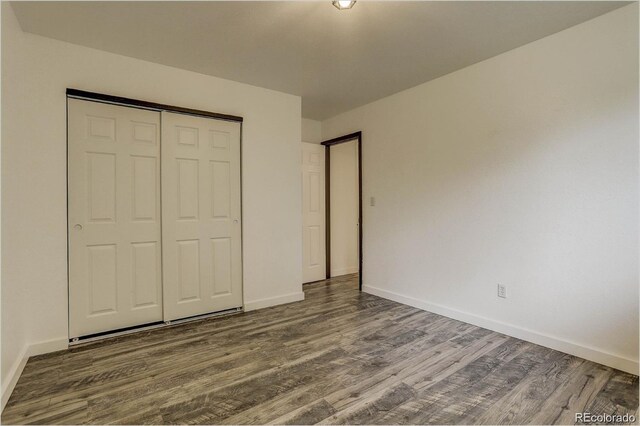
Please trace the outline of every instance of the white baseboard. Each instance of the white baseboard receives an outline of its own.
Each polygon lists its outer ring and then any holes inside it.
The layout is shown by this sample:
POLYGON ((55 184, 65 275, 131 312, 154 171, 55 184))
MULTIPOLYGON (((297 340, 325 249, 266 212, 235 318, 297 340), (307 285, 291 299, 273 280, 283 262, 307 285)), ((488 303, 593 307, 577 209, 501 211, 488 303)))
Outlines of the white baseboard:
POLYGON ((355 267, 351 267, 336 269, 332 269, 331 272, 331 278, 336 277, 344 275, 351 274, 359 272, 358 267, 359 266, 353 266, 355 267))
POLYGON ((13 366, 9 370, 6 380, 2 385, 1 406, 0 410, 3 410, 10 397, 27 362, 30 357, 66 349, 68 348, 68 339, 66 338, 55 339, 24 346, 13 366))
POLYGON ((54 339, 46 341, 36 343, 29 345, 28 350, 28 356, 35 356, 53 352, 68 349, 68 340, 67 336, 62 338, 54 339))
POLYGON ((2 385, 1 408, 3 410, 10 397, 13 390, 26 364, 28 359, 27 350, 27 345, 22 350, 17 359, 12 366, 9 371, 6 380, 2 385))
POLYGON ((265 308, 278 305, 300 301, 305 299, 304 292, 300 291, 302 292, 291 293, 283 295, 267 298, 250 301, 245 302, 244 307, 244 311, 251 311, 265 308))
POLYGON ((368 293, 427 311, 471 324, 556 350, 576 356, 617 369, 633 374, 638 376, 639 366, 638 360, 630 359, 595 348, 586 346, 532 330, 520 327, 433 303, 423 300, 363 284, 363 291, 368 293))

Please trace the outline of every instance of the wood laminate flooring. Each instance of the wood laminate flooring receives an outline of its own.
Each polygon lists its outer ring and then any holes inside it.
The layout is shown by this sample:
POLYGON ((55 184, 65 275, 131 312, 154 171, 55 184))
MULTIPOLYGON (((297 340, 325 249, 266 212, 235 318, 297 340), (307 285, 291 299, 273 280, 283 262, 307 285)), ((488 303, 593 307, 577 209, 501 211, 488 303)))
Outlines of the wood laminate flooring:
POLYGON ((523 424, 574 423, 575 412, 617 414, 638 413, 638 377, 566 354, 358 291, 355 275, 304 285, 304 301, 218 319, 210 319, 108 340, 30 359, 3 413, 2 423, 77 424, 87 423, 152 424, 314 424, 471 424, 523 424))

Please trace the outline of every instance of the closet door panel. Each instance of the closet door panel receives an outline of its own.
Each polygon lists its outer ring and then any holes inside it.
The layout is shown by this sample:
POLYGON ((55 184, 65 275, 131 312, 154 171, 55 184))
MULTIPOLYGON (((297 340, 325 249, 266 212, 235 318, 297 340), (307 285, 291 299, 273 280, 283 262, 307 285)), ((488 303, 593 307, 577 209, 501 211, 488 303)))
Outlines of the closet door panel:
POLYGON ((162 112, 162 218, 164 301, 165 321, 224 310, 242 306, 241 226, 240 221, 240 123, 162 112))
POLYGON ((132 108, 74 99, 68 99, 68 108, 69 292, 69 336, 73 338, 162 320, 162 292, 160 231, 160 113, 132 108))

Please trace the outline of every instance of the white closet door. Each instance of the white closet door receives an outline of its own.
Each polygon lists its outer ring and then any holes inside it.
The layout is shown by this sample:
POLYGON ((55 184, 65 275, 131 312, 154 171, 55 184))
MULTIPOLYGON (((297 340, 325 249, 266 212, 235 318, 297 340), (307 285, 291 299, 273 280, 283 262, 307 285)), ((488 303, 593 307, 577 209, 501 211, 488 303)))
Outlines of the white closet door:
POLYGON ((160 219, 160 169, 159 152, 160 113, 73 99, 68 99, 68 108, 69 294, 69 332, 71 338, 162 320, 162 305, 160 219))
POLYGON ((302 143, 302 177, 303 199, 303 279, 304 283, 326 279, 326 246, 325 223, 325 147, 318 144, 302 143))
POLYGON ((165 321, 223 310, 242 306, 241 224, 240 163, 240 123, 162 112, 162 231, 163 253, 164 305, 165 321))

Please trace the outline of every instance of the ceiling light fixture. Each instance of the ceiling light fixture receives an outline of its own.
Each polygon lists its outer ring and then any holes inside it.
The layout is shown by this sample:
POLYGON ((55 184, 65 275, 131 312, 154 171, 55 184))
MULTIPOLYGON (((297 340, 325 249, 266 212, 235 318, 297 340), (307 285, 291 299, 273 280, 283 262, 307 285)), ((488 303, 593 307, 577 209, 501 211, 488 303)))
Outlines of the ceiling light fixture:
POLYGON ((336 0, 332 1, 332 3, 337 9, 341 10, 345 10, 350 9, 355 5, 356 1, 354 0, 336 0))

